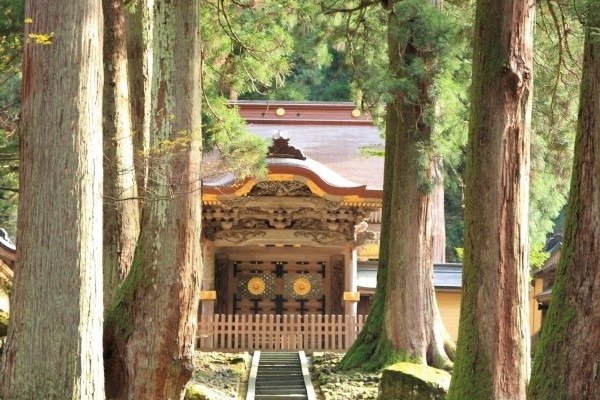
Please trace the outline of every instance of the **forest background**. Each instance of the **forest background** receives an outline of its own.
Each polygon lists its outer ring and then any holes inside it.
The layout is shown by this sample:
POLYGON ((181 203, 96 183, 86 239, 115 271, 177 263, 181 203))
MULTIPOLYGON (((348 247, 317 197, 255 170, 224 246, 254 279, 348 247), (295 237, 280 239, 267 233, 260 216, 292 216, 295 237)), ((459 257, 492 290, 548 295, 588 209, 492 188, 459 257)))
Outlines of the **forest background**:
MULTIPOLYGON (((203 114, 205 149, 218 148, 229 160, 227 167, 241 177, 262 172, 265 159, 253 155, 266 153, 266 143, 249 134, 235 109, 227 108, 228 101, 237 99, 321 101, 353 101, 372 113, 377 124, 383 129, 383 107, 394 85, 404 84, 387 78, 385 11, 375 1, 357 9, 344 9, 340 1, 330 0, 319 2, 296 0, 232 1, 206 0, 202 2, 203 72, 204 99, 203 114)), ((564 226, 564 206, 567 198, 576 125, 583 35, 575 13, 559 0, 547 0, 539 3, 536 21, 534 52, 535 65, 531 159, 530 257, 531 267, 540 267, 547 256, 543 249, 548 238, 561 233, 564 226)), ((445 1, 444 8, 453 21, 450 47, 435 89, 436 96, 435 152, 443 159, 447 261, 461 261, 463 240, 464 179, 471 69, 471 47, 470 38, 474 17, 474 0, 445 1)), ((23 41, 36 38, 22 38, 25 21, 23 0, 0 0, 0 224, 15 238, 18 194, 18 122, 22 49, 23 41)), ((365 155, 383 155, 383 149, 364 148, 365 155)), ((130 12, 135 11, 135 1, 128 1, 130 12)))

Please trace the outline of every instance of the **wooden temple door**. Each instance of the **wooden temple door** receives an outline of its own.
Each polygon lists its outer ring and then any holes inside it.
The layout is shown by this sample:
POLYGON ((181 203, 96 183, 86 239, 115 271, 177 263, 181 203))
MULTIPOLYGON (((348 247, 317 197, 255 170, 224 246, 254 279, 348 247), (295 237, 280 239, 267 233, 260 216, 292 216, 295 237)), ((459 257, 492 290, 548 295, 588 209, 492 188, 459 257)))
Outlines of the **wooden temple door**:
POLYGON ((254 260, 241 260, 231 261, 232 281, 231 289, 232 309, 234 314, 300 315, 325 314, 326 306, 326 298, 329 293, 326 283, 328 281, 326 273, 328 263, 324 261, 307 259, 302 261, 254 260))

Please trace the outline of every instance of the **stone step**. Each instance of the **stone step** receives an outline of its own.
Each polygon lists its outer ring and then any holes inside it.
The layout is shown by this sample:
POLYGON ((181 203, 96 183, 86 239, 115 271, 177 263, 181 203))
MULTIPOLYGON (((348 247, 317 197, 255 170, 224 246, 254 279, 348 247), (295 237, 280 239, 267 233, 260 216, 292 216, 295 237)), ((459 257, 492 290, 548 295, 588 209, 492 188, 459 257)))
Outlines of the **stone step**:
POLYGON ((308 373, 304 353, 281 353, 257 352, 253 361, 249 383, 249 388, 247 400, 262 399, 262 400, 275 399, 304 399, 311 400, 315 399, 313 390, 309 379, 307 380, 308 373), (310 387, 310 395, 307 388, 310 387))

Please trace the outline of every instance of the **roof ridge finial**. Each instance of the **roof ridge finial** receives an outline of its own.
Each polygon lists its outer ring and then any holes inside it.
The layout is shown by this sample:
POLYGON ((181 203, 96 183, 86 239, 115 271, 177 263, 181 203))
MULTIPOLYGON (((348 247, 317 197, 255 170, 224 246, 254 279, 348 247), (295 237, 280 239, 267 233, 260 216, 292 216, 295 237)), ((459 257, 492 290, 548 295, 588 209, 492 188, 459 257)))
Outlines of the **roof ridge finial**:
POLYGON ((306 160, 306 156, 302 152, 301 150, 289 144, 290 139, 284 135, 285 131, 279 131, 273 135, 273 141, 271 146, 269 147, 267 155, 268 158, 286 158, 302 160, 306 160))

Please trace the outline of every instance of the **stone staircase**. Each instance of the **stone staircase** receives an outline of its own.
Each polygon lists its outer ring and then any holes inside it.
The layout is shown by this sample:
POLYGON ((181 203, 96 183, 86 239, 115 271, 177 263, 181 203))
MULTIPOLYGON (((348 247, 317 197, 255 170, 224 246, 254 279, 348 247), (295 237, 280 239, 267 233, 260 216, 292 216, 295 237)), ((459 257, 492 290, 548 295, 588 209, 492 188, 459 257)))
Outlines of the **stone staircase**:
POLYGON ((260 352, 256 351, 254 355, 252 368, 250 374, 247 400, 308 399, 315 399, 314 393, 308 372, 304 352, 260 352))

